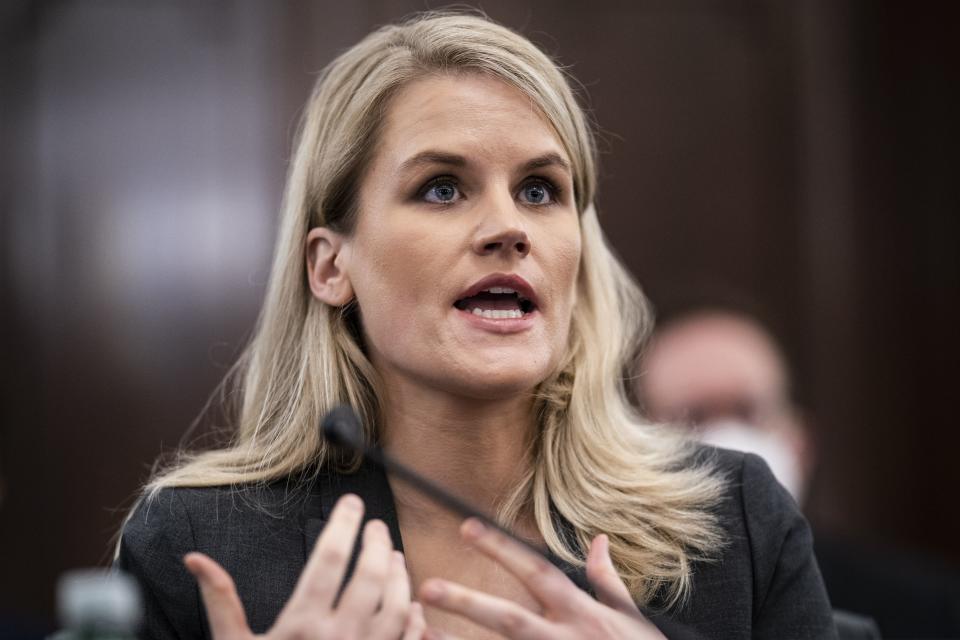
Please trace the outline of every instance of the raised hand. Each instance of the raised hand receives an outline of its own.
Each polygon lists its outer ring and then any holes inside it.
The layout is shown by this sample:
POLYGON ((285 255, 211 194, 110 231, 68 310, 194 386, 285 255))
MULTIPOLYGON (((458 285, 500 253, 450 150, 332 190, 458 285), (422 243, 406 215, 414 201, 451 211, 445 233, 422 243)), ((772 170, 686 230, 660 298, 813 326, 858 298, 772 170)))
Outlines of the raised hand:
POLYGON ((402 554, 394 551, 386 525, 380 520, 369 521, 363 529, 362 549, 353 576, 339 600, 335 603, 362 520, 364 507, 358 496, 346 495, 337 502, 288 602, 267 634, 256 637, 250 629, 232 578, 219 564, 201 553, 190 553, 183 559, 189 571, 197 578, 214 640, 248 640, 258 637, 280 640, 295 638, 299 640, 335 638, 340 639, 401 640, 421 640, 426 626, 420 604, 410 602, 410 586, 402 554))
MULTIPOLYGON (((598 536, 592 541, 587 560, 587 576, 599 599, 595 600, 575 586, 561 571, 545 559, 476 520, 466 520, 461 529, 461 535, 483 553, 496 561, 517 577, 541 606, 541 613, 535 613, 515 603, 444 580, 430 579, 422 583, 419 594, 423 602, 465 617, 512 640, 552 640, 599 639, 666 640, 661 632, 641 614, 615 570, 609 555, 608 540, 605 535, 598 536)), ((424 636, 429 639, 444 639, 452 637, 432 629, 424 636)))

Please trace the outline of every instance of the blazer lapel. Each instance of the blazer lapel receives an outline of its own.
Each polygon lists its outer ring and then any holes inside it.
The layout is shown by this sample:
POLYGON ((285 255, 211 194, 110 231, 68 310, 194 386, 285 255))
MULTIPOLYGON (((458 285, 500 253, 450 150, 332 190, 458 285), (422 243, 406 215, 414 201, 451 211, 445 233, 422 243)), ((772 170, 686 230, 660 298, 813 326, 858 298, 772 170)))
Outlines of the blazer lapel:
MULTIPOLYGON (((306 511, 302 529, 304 540, 304 563, 309 556, 338 499, 345 494, 352 493, 363 499, 365 505, 364 522, 374 519, 380 519, 387 525, 395 548, 402 551, 403 547, 394 500, 386 475, 382 468, 365 460, 355 473, 339 473, 328 469, 321 471, 317 478, 311 503, 306 511)), ((355 545, 344 585, 350 579, 360 547, 359 540, 355 545)))

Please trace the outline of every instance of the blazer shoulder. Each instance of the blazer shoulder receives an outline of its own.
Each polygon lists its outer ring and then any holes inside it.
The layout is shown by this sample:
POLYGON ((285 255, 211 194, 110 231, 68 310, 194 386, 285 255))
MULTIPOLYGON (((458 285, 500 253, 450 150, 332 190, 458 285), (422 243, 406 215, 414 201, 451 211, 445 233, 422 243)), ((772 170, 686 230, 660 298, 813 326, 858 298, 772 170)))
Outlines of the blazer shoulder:
POLYGON ((694 609, 688 614, 690 618, 715 631, 718 637, 739 637, 743 629, 750 629, 753 637, 834 638, 830 607, 812 551, 810 530, 794 499, 777 481, 763 459, 754 454, 701 445, 693 452, 694 463, 706 465, 724 481, 723 497, 716 510, 727 541, 718 562, 697 565, 694 609))
POLYGON ((189 504, 196 506, 196 498, 185 499, 185 489, 164 489, 152 495, 142 495, 122 529, 115 565, 136 578, 141 588, 144 610, 144 630, 152 638, 181 638, 202 637, 203 631, 199 593, 195 582, 181 561, 185 554, 196 549, 195 535, 191 521, 189 504))
POLYGON ((151 494, 145 494, 140 497, 124 525, 121 534, 121 550, 155 546, 159 544, 171 547, 188 546, 192 544, 193 534, 191 522, 191 513, 203 509, 203 501, 194 494, 194 490, 177 488, 163 489, 151 494))
POLYGON ((692 458, 695 464, 706 464, 712 466, 716 472, 728 479, 735 479, 741 472, 746 454, 742 451, 727 449, 705 444, 698 443, 693 452, 692 458))
POLYGON ((196 582, 183 563, 184 556, 191 551, 202 552, 220 564, 233 578, 238 592, 246 604, 248 621, 254 631, 261 632, 269 628, 292 589, 301 569, 304 558, 303 516, 311 494, 300 485, 280 481, 269 485, 198 488, 166 488, 142 497, 123 528, 116 563, 118 567, 132 574, 140 583, 145 605, 145 635, 154 638, 184 638, 203 637, 206 622, 196 582))
POLYGON ((151 536, 176 534, 180 537, 192 532, 195 543, 201 542, 211 528, 218 530, 218 536, 223 533, 224 527, 239 523, 249 523, 261 520, 270 521, 283 521, 302 512, 309 505, 310 485, 287 482, 274 482, 263 485, 164 488, 141 497, 123 529, 123 536, 151 536))
POLYGON ((715 471, 726 482, 722 507, 722 520, 728 532, 743 535, 758 580, 762 583, 769 578, 781 554, 784 541, 793 534, 809 539, 809 528, 795 500, 775 478, 767 463, 755 454, 707 446, 703 446, 696 452, 698 457, 712 466, 715 471))
POLYGON ((726 517, 742 521, 748 526, 757 518, 768 520, 760 525, 767 526, 779 519, 783 525, 801 515, 795 501, 774 477, 766 462, 756 454, 699 444, 693 455, 696 464, 708 465, 725 483, 724 502, 726 517))
POLYGON ((810 527, 793 497, 774 477, 766 462, 756 454, 744 454, 740 487, 745 522, 749 540, 754 578, 754 630, 762 637, 780 636, 802 638, 836 638, 829 600, 813 551, 810 527))

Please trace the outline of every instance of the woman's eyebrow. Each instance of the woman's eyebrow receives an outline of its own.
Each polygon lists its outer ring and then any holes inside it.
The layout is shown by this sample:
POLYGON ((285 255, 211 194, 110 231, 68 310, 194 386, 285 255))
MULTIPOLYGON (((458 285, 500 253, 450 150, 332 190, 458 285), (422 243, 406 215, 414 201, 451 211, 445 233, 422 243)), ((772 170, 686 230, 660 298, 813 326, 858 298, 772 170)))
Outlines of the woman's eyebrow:
MULTIPOLYGON (((458 154, 432 150, 428 150, 418 153, 402 162, 398 169, 398 173, 405 173, 417 167, 428 165, 439 164, 458 167, 465 167, 468 163, 466 157, 458 154)), ((518 168, 520 172, 527 172, 546 167, 555 166, 568 173, 572 173, 569 162, 557 152, 549 152, 531 159, 518 168)))
POLYGON ((549 152, 533 159, 524 164, 521 169, 521 172, 527 172, 546 167, 553 166, 557 166, 568 173, 572 173, 569 162, 559 154, 554 152, 549 152))
POLYGON ((420 166, 438 164, 460 167, 466 166, 468 162, 464 156, 456 154, 431 150, 427 150, 416 154, 403 162, 398 169, 398 173, 404 173, 420 166))

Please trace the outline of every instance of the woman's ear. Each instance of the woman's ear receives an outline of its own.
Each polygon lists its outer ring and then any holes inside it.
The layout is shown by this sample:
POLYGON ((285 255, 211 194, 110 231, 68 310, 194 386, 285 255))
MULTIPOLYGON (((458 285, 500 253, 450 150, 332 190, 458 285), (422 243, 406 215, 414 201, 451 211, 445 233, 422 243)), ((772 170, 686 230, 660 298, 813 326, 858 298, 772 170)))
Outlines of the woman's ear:
POLYGON ((331 306, 340 307, 351 301, 355 297, 346 267, 350 250, 343 235, 325 227, 318 227, 310 230, 306 242, 306 263, 307 277, 312 294, 321 301, 331 306))

